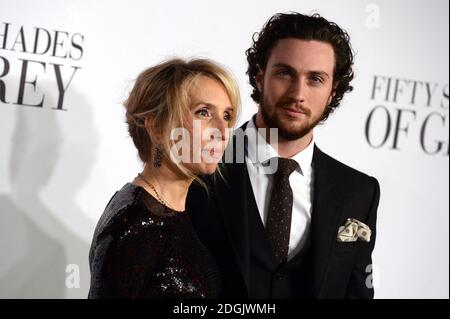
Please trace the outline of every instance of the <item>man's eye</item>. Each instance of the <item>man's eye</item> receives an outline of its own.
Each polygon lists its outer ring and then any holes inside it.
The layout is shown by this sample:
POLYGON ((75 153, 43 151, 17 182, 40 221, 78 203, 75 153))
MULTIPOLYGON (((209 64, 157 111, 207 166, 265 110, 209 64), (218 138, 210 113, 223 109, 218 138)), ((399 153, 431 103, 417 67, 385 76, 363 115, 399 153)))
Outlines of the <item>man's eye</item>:
POLYGON ((279 76, 286 77, 290 76, 290 75, 289 71, 283 70, 280 71, 276 74, 279 76))
POLYGON ((313 82, 319 83, 323 83, 323 79, 319 76, 312 76, 311 79, 313 82))

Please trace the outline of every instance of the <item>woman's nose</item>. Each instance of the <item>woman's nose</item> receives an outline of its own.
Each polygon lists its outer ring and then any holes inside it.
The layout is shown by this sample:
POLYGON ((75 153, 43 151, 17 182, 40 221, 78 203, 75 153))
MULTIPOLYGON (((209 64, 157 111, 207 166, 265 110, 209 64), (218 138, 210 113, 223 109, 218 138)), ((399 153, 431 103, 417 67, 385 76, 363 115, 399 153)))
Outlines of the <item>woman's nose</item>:
POLYGON ((227 140, 228 136, 228 123, 226 120, 222 119, 218 119, 217 123, 217 127, 215 127, 219 130, 220 134, 220 139, 223 141, 227 140))

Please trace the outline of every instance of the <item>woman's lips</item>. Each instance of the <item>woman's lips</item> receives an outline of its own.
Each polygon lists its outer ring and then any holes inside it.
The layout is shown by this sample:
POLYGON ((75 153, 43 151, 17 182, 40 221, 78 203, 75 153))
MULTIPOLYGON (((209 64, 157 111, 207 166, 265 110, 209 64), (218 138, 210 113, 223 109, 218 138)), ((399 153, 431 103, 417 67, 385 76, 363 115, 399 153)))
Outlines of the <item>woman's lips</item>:
POLYGON ((219 149, 211 148, 209 149, 205 149, 203 150, 203 154, 207 155, 212 158, 215 159, 220 159, 222 155, 220 150, 219 149))

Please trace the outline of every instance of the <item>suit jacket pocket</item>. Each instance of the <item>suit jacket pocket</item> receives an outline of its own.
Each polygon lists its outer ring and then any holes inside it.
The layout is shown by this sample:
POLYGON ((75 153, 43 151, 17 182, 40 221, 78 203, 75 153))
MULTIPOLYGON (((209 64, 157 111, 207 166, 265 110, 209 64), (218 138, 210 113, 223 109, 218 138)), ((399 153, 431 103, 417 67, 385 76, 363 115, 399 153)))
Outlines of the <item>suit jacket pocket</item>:
POLYGON ((335 253, 338 255, 345 255, 349 254, 354 253, 363 245, 367 245, 368 243, 366 242, 357 241, 353 242, 336 242, 335 247, 335 253))

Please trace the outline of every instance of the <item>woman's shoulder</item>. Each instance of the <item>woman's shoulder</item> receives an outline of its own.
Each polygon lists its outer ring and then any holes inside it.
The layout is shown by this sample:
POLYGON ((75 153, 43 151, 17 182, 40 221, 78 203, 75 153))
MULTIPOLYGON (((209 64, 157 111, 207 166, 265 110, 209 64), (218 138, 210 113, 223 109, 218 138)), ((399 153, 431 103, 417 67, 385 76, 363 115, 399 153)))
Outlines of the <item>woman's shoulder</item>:
POLYGON ((95 231, 94 238, 100 236, 111 235, 114 237, 122 237, 127 234, 146 228, 160 225, 158 218, 157 212, 152 212, 150 199, 147 192, 142 188, 131 183, 127 183, 112 196, 99 220, 95 231))

